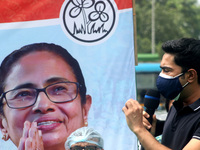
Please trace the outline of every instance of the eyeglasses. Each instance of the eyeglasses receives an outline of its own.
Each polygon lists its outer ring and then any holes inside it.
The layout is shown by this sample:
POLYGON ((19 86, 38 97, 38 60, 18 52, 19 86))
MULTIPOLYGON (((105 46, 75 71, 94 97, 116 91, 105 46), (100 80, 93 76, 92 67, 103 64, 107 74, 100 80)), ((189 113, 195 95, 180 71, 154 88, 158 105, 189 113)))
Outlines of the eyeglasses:
POLYGON ((79 146, 73 146, 75 147, 71 147, 70 150, 102 150, 102 148, 98 146, 83 146, 85 147, 79 146))
POLYGON ((74 100, 77 97, 78 93, 78 89, 82 86, 77 82, 59 82, 57 83, 51 84, 42 89, 32 88, 18 88, 2 93, 1 98, 0 97, 1 101, 4 97, 9 108, 17 109, 29 107, 35 104, 38 96, 40 92, 44 92, 50 101, 56 103, 62 103, 74 100))

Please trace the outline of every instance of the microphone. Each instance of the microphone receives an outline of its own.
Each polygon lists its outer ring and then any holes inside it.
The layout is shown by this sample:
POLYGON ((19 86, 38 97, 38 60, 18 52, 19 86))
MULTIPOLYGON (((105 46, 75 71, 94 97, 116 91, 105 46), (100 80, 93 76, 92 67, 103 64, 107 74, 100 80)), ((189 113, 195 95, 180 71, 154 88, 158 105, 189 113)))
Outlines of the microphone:
POLYGON ((153 90, 151 89, 147 91, 144 97, 144 105, 146 108, 146 110, 145 111, 151 116, 148 118, 147 119, 151 125, 152 123, 153 118, 153 114, 154 114, 156 109, 158 108, 160 101, 160 94, 157 90, 153 90))
MULTIPOLYGON (((151 89, 147 91, 144 97, 144 105, 146 108, 145 112, 146 111, 150 116, 150 117, 146 119, 148 120, 150 124, 152 124, 153 118, 153 114, 154 114, 156 109, 158 108, 160 101, 160 94, 157 90, 153 90, 151 89)), ((141 146, 141 150, 145 150, 143 146, 141 146)))

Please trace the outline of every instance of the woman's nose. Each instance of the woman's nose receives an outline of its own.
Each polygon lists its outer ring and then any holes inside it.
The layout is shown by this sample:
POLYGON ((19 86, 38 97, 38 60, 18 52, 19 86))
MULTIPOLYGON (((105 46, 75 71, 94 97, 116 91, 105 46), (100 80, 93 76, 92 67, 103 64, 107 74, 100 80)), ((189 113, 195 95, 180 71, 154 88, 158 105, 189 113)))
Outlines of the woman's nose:
POLYGON ((33 111, 37 113, 44 113, 51 112, 55 110, 55 103, 51 102, 47 96, 44 92, 40 92, 38 95, 38 96, 34 105, 33 106, 33 111))

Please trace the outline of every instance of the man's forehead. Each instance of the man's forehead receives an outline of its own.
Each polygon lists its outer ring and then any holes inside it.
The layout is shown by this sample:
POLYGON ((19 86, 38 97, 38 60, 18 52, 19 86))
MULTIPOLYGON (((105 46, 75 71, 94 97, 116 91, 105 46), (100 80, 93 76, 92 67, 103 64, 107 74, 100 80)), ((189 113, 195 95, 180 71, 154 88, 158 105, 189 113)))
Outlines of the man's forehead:
POLYGON ((165 60, 169 61, 174 62, 174 59, 175 55, 169 53, 165 53, 162 58, 161 63, 163 61, 167 61, 165 60))
POLYGON ((174 60, 174 55, 167 53, 165 53, 162 58, 160 65, 160 66, 165 67, 163 66, 168 66, 168 67, 172 65, 172 66, 176 65, 176 64, 174 60))

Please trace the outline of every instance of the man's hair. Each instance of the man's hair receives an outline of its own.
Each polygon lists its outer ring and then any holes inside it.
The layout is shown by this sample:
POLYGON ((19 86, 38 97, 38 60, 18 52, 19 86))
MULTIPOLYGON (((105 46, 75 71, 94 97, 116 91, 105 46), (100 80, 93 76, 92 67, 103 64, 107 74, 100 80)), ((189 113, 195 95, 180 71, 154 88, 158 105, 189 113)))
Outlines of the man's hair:
POLYGON ((196 70, 198 75, 198 82, 200 85, 200 40, 198 40, 191 38, 182 38, 178 40, 173 40, 165 42, 162 46, 163 51, 166 53, 168 53, 174 55, 174 60, 175 64, 176 64, 181 67, 183 72, 185 72, 191 68, 196 70))
MULTIPOLYGON (((85 104, 86 100, 85 98, 86 92, 86 88, 84 78, 81 70, 79 64, 76 59, 72 57, 68 51, 62 47, 58 45, 45 43, 35 43, 33 44, 27 45, 19 49, 14 51, 5 58, 2 62, 0 68, 0 96, 4 91, 6 78, 7 78, 12 68, 19 59, 33 52, 35 52, 46 51, 54 54, 58 56, 66 62, 71 67, 74 74, 77 80, 77 82, 82 86, 79 88, 79 92, 81 97, 81 103, 84 104, 85 104)), ((3 107, 2 100, 0 100, 0 114, 3 114, 3 107)))

